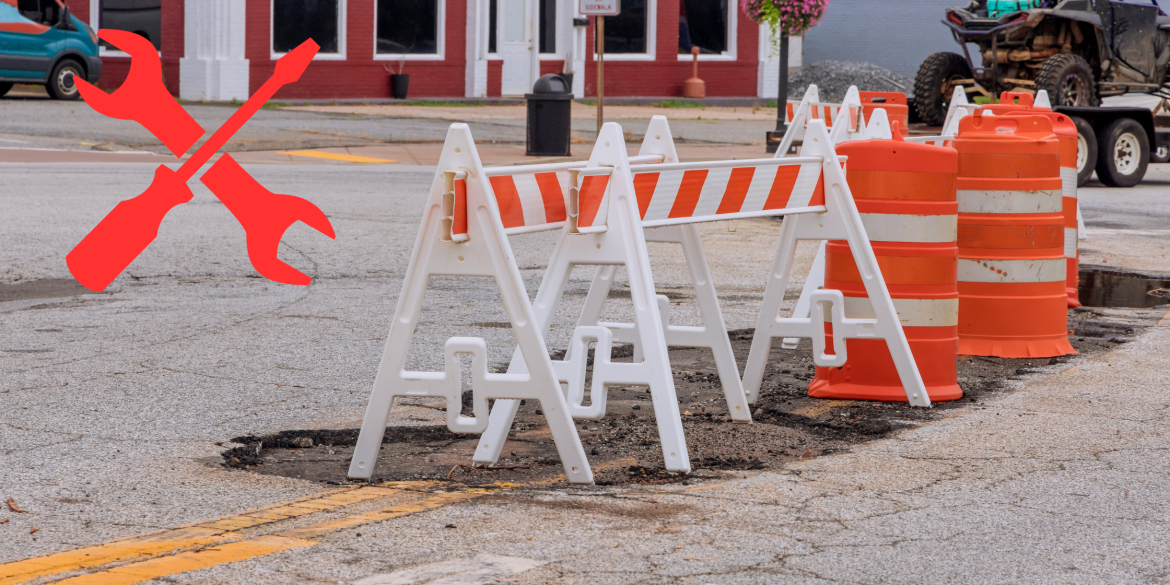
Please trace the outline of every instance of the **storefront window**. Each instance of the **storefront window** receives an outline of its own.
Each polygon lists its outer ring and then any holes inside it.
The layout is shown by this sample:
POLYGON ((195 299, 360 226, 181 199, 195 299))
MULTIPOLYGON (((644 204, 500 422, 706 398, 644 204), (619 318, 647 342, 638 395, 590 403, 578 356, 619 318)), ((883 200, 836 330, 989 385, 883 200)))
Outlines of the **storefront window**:
POLYGON ((636 53, 647 53, 647 0, 626 0, 621 3, 621 13, 617 16, 605 17, 605 54, 636 53))
MULTIPOLYGON (((149 40, 156 48, 161 50, 161 0, 97 0, 97 28, 115 29, 132 32, 149 40)), ((101 47, 111 51, 119 49, 101 40, 101 47)), ((40 4, 47 8, 55 6, 55 2, 41 0, 40 4)), ((22 1, 21 5, 38 3, 22 1)))
POLYGON ((693 46, 699 46, 701 54, 719 54, 728 50, 728 0, 682 0, 680 4, 679 29, 679 52, 689 54, 693 46))
POLYGON ((312 38, 320 47, 319 53, 338 53, 340 44, 339 37, 339 20, 340 0, 273 0, 273 51, 277 53, 285 53, 294 49, 306 40, 312 38))
POLYGON ((439 13, 438 0, 377 0, 377 45, 376 49, 379 54, 426 54, 433 55, 439 53, 439 13))

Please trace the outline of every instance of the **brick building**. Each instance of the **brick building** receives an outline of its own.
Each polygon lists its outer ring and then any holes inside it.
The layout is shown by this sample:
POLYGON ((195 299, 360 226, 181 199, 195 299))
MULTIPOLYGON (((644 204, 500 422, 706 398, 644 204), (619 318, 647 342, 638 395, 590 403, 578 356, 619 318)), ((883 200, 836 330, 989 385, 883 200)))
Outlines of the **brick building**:
MULTIPOLYGON (((595 96, 595 81, 594 20, 579 17, 576 0, 64 0, 75 15, 94 26, 131 30, 148 37, 160 50, 167 87, 182 98, 197 100, 244 99, 268 78, 279 55, 311 37, 323 48, 299 82, 280 90, 277 99, 389 98, 389 72, 409 73, 411 97, 483 97, 514 96, 528 92, 536 76, 551 72, 574 72, 574 93, 579 97, 595 96)), ((677 97, 691 72, 690 46, 700 46, 700 76, 707 81, 707 96, 775 97, 777 63, 766 43, 766 31, 742 15, 736 0, 622 0, 622 15, 606 18, 606 96, 677 97)), ((112 46, 103 48, 104 71, 101 86, 117 88, 128 72, 129 58, 112 46)))

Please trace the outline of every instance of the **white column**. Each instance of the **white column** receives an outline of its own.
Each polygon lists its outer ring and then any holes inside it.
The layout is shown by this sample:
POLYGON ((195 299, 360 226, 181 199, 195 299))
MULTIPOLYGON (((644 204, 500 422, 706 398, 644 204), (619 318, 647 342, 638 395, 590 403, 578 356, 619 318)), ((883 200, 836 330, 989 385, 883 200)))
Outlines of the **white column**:
MULTIPOLYGON (((770 37, 770 28, 765 25, 760 25, 759 44, 758 97, 768 99, 776 98, 778 89, 779 65, 779 49, 774 49, 770 37)), ((802 66, 802 37, 790 37, 789 42, 789 70, 802 66)))
POLYGON ((229 101, 234 99, 245 100, 249 97, 249 62, 245 57, 245 0, 186 0, 184 19, 184 58, 180 59, 180 97, 185 100, 202 101, 229 101))
POLYGON ((487 90, 488 62, 486 58, 487 50, 488 26, 494 26, 494 23, 489 23, 490 13, 488 6, 488 0, 467 0, 467 17, 465 30, 467 35, 466 52, 465 97, 472 98, 486 98, 487 90))

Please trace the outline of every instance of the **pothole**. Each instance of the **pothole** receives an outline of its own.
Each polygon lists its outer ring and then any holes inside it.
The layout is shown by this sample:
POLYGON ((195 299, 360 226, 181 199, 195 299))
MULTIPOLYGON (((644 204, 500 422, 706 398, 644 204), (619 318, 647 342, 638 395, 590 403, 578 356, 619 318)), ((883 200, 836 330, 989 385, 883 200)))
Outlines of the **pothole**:
MULTIPOLYGON (((690 477, 666 474, 652 403, 645 387, 611 387, 608 397, 608 414, 600 421, 577 421, 577 429, 599 485, 677 483, 734 471, 783 468, 792 461, 846 451, 859 444, 885 437, 896 431, 952 416, 957 409, 969 409, 1012 388, 1006 381, 1053 375, 1067 369, 1068 357, 1017 359, 959 356, 957 377, 965 396, 957 401, 939 402, 931 409, 911 408, 905 403, 813 399, 806 392, 815 371, 808 339, 792 352, 775 344, 751 424, 735 424, 728 415, 721 384, 710 352, 693 349, 671 349, 670 356, 693 472, 690 477)), ((373 475, 374 481, 433 480, 458 485, 480 485, 498 481, 524 483, 552 480, 563 473, 550 433, 536 401, 526 401, 520 408, 496 468, 473 468, 471 459, 480 436, 452 433, 446 428, 443 401, 411 399, 407 406, 395 408, 373 475)), ((323 430, 308 429, 234 438, 222 454, 224 466, 260 473, 331 483, 344 483, 359 429, 323 430)), ((1164 315, 1161 309, 1116 309, 1083 307, 1069 312, 1070 342, 1083 357, 1097 355, 1133 338, 1164 315)), ((732 344, 742 372, 752 338, 751 330, 731 332, 732 344)), ((616 346, 613 361, 631 360, 628 346, 616 346)))
POLYGON ((1140 272, 1122 270, 1096 265, 1080 265, 1079 299, 1084 306, 1097 307, 1120 307, 1143 308, 1170 304, 1170 273, 1140 272))

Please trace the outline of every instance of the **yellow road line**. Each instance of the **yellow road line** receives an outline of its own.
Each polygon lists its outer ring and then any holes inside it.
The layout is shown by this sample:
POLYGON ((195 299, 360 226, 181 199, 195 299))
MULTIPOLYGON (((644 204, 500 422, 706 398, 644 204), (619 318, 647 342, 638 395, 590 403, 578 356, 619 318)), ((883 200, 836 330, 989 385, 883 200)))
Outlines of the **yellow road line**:
MULTIPOLYGON (((237 514, 98 545, 0 565, 0 585, 8 585, 48 576, 102 567, 116 563, 128 563, 92 573, 69 578, 59 583, 82 584, 133 584, 164 576, 317 544, 312 538, 336 531, 430 510, 450 504, 520 487, 546 485, 567 480, 563 474, 528 484, 499 482, 477 488, 467 488, 460 491, 434 494, 416 501, 352 515, 265 535, 248 538, 239 531, 284 520, 332 510, 408 492, 419 493, 436 486, 438 482, 388 482, 384 485, 342 489, 237 514)), ((634 464, 634 459, 626 458, 594 466, 596 471, 625 467, 634 464)))
POLYGON ((308 539, 332 532, 433 509, 452 503, 476 498, 492 492, 488 490, 477 490, 473 492, 442 493, 411 503, 393 506, 370 512, 357 514, 272 534, 144 561, 59 581, 59 585, 131 585, 167 576, 292 549, 313 546, 320 543, 308 539))
POLYGON ((270 535, 181 553, 174 555, 131 564, 96 573, 75 577, 57 582, 62 585, 128 585, 156 579, 164 576, 201 569, 229 562, 237 561, 287 550, 315 545, 313 541, 274 535, 270 535))
POLYGON ((345 154, 315 151, 284 151, 278 153, 293 156, 298 156, 324 159, 360 163, 396 163, 396 160, 384 159, 345 154))
POLYGON ((340 508, 359 503, 398 494, 400 490, 366 486, 332 491, 239 514, 102 544, 28 559, 0 565, 0 585, 6 585, 24 582, 35 578, 101 566, 111 563, 155 557, 183 549, 208 545, 243 537, 237 531, 287 519, 340 508))

